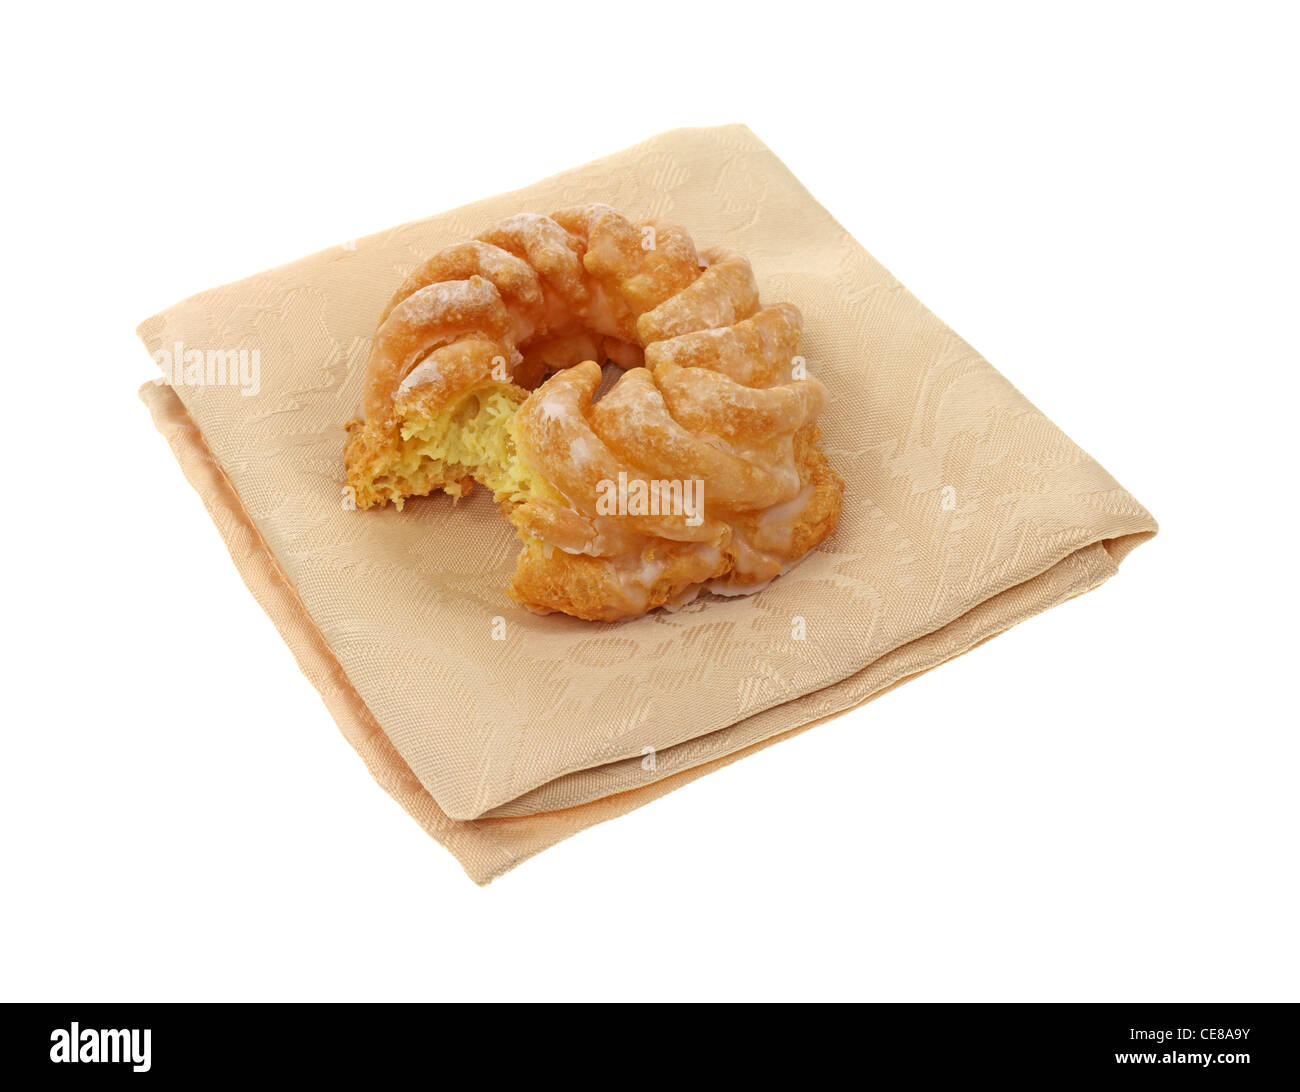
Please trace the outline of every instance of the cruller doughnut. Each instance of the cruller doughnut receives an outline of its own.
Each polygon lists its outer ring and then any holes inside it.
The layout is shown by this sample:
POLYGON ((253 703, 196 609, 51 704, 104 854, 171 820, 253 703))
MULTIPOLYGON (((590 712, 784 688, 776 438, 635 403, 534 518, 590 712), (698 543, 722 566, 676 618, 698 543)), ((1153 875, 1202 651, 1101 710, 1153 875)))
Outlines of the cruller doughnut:
POLYGON ((699 252, 683 229, 663 220, 629 221, 606 205, 591 204, 544 216, 520 212, 487 229, 475 240, 441 250, 409 275, 382 313, 367 366, 363 418, 348 423, 344 462, 357 505, 364 509, 438 491, 460 497, 480 482, 492 492, 523 543, 510 593, 533 610, 606 622, 689 601, 702 591, 731 595, 756 592, 832 533, 838 518, 844 484, 821 451, 816 421, 828 398, 820 381, 794 374, 802 317, 791 303, 762 308, 749 261, 728 247, 699 252))

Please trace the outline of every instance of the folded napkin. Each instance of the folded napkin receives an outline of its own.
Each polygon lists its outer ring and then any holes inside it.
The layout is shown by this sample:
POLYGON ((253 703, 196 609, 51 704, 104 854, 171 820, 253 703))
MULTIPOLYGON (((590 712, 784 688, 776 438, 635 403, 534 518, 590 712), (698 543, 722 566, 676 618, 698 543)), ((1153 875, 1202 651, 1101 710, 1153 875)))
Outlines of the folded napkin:
POLYGON ((676 130, 529 187, 337 247, 185 301, 143 323, 138 332, 168 380, 147 383, 140 393, 226 541, 236 564, 375 779, 482 884, 577 831, 631 810, 725 764, 854 706, 1109 578, 1127 552, 1156 532, 1154 520, 1124 489, 862 249, 746 127, 676 130), (829 457, 848 484, 836 533, 792 571, 752 598, 705 598, 679 610, 608 625, 530 614, 505 595, 518 544, 483 489, 456 505, 446 495, 410 501, 405 510, 353 511, 343 482, 343 426, 361 402, 365 359, 379 312, 402 278, 426 256, 518 211, 546 212, 583 202, 606 202, 630 217, 660 216, 680 222, 702 247, 725 242, 751 259, 765 302, 792 301, 805 315, 802 355, 831 396, 820 420, 829 457))

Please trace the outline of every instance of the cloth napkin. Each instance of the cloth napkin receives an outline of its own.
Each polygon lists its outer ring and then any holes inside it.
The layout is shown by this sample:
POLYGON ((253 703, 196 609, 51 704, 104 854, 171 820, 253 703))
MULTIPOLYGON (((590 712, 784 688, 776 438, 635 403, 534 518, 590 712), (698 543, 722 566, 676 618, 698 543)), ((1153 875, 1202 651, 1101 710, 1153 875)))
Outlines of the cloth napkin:
POLYGON ((348 243, 186 300, 142 323, 138 334, 165 373, 140 391, 191 485, 199 492, 242 575, 376 781, 481 884, 585 827, 623 814, 739 758, 842 712, 1111 577, 1127 553, 1157 532, 1154 520, 1117 482, 864 251, 746 126, 676 130, 519 190, 348 243), (793 301, 805 315, 802 355, 831 396, 820 420, 829 457, 848 485, 836 532, 791 572, 751 598, 706 597, 684 608, 608 625, 529 613, 505 595, 518 542, 483 490, 456 504, 445 495, 412 500, 403 511, 352 509, 342 469, 343 426, 360 404, 367 351, 381 308, 406 273, 437 249, 467 239, 515 211, 549 212, 582 202, 606 202, 631 218, 661 216, 681 223, 701 247, 724 243, 750 258, 765 302, 793 301))

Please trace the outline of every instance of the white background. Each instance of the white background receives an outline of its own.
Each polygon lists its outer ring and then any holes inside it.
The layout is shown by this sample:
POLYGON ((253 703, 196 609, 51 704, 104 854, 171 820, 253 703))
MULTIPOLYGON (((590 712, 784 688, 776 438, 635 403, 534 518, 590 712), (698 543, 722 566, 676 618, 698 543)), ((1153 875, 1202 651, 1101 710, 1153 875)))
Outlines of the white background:
POLYGON ((6 14, 4 216, 6 693, 0 775, 0 995, 10 999, 1296 999, 1297 990, 1296 443, 1297 416, 1296 27, 1285 5, 924 6, 800 3, 784 5, 409 5, 15 8, 6 14), (1114 580, 861 709, 564 843, 482 890, 372 782, 249 593, 134 390, 155 373, 133 327, 181 297, 351 238, 523 184, 680 125, 746 122, 865 246, 1122 481, 1163 523, 1114 580))

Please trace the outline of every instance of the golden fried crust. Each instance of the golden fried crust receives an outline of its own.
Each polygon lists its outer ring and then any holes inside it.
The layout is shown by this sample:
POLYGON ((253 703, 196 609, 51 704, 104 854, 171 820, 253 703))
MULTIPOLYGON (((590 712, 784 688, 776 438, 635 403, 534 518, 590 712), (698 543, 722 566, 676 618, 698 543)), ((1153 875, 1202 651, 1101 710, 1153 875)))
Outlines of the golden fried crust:
POLYGON ((814 488, 812 499, 794 526, 789 552, 791 559, 801 558, 831 534, 837 525, 841 510, 845 484, 843 479, 834 469, 820 446, 820 431, 814 426, 801 436, 796 434, 796 458, 806 470, 807 480, 814 488))
POLYGON ((784 303, 765 309, 742 321, 720 328, 705 328, 647 344, 645 351, 646 366, 655 370, 668 365, 717 371, 742 384, 753 387, 764 387, 789 376, 790 363, 798 348, 802 325, 801 313, 792 304, 784 303))
POLYGON ((734 251, 720 247, 704 253, 704 260, 710 264, 691 285, 637 319, 637 333, 643 345, 701 330, 727 327, 748 318, 759 309, 759 293, 748 261, 734 251))
POLYGON ((518 323, 537 324, 545 311, 541 282, 537 274, 527 262, 508 252, 484 242, 476 240, 444 249, 416 269, 403 283, 384 310, 378 323, 381 329, 394 309, 413 294, 432 284, 465 280, 477 275, 493 283, 506 308, 518 323))
POLYGON ((491 487, 523 544, 510 594, 531 609, 608 622, 690 599, 701 590, 738 595, 757 589, 784 571, 832 532, 839 515, 843 484, 820 449, 816 419, 828 399, 825 387, 793 367, 802 321, 798 309, 784 302, 764 309, 749 261, 728 247, 698 253, 686 231, 665 220, 629 221, 607 206, 593 203, 544 216, 522 212, 432 257, 409 275, 384 309, 367 366, 364 419, 348 424, 344 460, 359 509, 441 489, 460 497, 478 480, 491 487), (626 369, 611 386, 597 360, 626 369), (618 507, 609 507, 614 480, 619 481, 618 507))
POLYGON ((702 553, 686 544, 661 541, 644 555, 615 560, 563 553, 535 540, 524 545, 509 592, 514 600, 540 613, 560 612, 591 621, 614 621, 643 614, 672 600, 684 590, 712 579, 722 562, 720 552, 702 553))
POLYGON ((765 511, 733 514, 732 518, 733 538, 725 552, 732 561, 732 568, 715 590, 739 590, 753 583, 753 578, 762 576, 769 580, 779 576, 832 533, 840 515, 844 483, 819 446, 819 432, 813 424, 795 435, 795 458, 800 470, 801 491, 792 503, 798 513, 788 518, 780 518, 781 505, 765 511), (747 565, 752 575, 746 576, 742 571, 747 565))
MULTIPOLYGON (((636 616, 663 605, 688 601, 703 590, 732 595, 754 589, 756 576, 761 587, 832 534, 839 518, 844 484, 821 450, 815 425, 795 436, 795 456, 806 501, 789 521, 764 524, 763 512, 731 514, 731 531, 718 547, 657 539, 642 553, 625 551, 613 559, 566 552, 521 533, 525 546, 518 561, 510 592, 515 601, 543 613, 557 611, 587 620, 610 621, 636 616)), ((523 530, 518 510, 511 518, 523 530)), ((576 548, 576 540, 568 539, 570 548, 576 548)))

